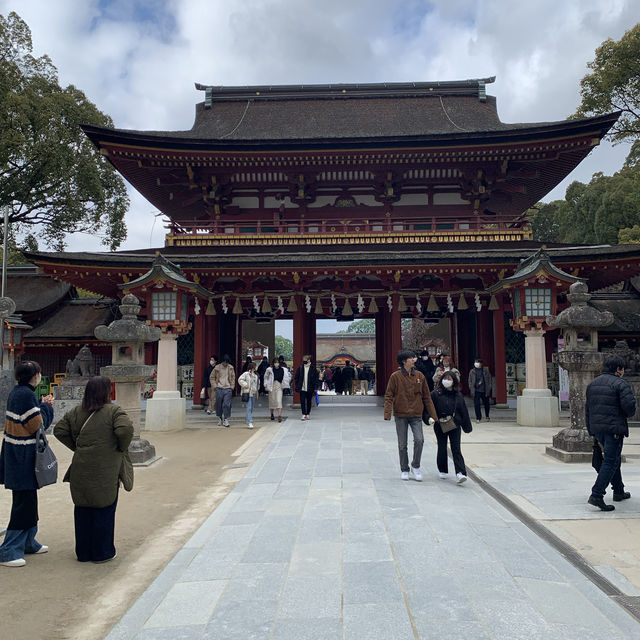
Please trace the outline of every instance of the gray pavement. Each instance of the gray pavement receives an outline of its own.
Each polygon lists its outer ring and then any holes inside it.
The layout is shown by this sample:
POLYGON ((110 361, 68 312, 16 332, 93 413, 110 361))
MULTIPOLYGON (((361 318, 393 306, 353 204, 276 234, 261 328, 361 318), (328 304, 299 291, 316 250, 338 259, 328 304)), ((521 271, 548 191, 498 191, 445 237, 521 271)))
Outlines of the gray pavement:
MULTIPOLYGON (((288 410, 289 416, 235 487, 107 636, 108 640, 204 639, 335 640, 458 638, 466 639, 639 638, 640 623, 583 575, 570 562, 471 480, 458 486, 451 471, 449 480, 439 480, 435 467, 435 442, 426 428, 422 483, 400 480, 394 422, 383 422, 381 408, 375 397, 361 397, 348 404, 326 398, 304 423, 296 410, 288 410)), ((574 480, 560 475, 589 472, 584 468, 552 461, 550 479, 541 483, 536 465, 505 475, 487 465, 479 471, 509 495, 536 494, 530 510, 560 509, 570 499, 569 511, 577 517, 595 517, 584 503, 589 481, 561 496, 554 493, 574 480)), ((528 440, 547 437, 536 431, 519 430, 528 440)))

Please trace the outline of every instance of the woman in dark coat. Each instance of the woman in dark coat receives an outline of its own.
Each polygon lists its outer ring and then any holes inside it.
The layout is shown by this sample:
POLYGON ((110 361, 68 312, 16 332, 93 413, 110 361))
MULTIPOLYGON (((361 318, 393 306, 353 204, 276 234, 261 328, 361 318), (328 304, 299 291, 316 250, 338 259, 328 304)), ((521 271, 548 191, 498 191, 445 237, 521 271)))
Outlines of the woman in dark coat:
POLYGON ((133 427, 130 419, 120 406, 110 403, 111 383, 109 378, 97 375, 87 382, 82 404, 68 412, 54 427, 54 436, 74 452, 71 465, 64 478, 64 482, 70 482, 72 500, 75 506, 74 515, 77 559, 81 562, 105 562, 116 557, 114 542, 115 513, 120 480, 126 490, 131 491, 133 484, 133 469, 128 453, 128 448, 133 436, 133 427))
POLYGON ((31 361, 20 362, 15 368, 14 373, 17 384, 8 395, 3 439, 0 451, 0 484, 4 484, 5 488, 12 491, 12 509, 4 541, 0 549, 0 566, 17 567, 26 565, 24 555, 46 553, 49 548, 36 540, 38 516, 37 485, 35 474, 35 458, 36 440, 34 436, 41 426, 46 430, 53 419, 53 397, 47 394, 40 403, 35 394, 35 389, 41 380, 41 369, 38 363, 31 361))
POLYGON ((333 373, 332 379, 336 395, 342 395, 344 391, 344 385, 342 371, 341 367, 336 367, 333 373))
POLYGON ((465 461, 461 452, 461 431, 468 433, 472 432, 472 427, 467 408, 462 393, 458 390, 459 380, 452 371, 445 371, 441 376, 431 396, 438 416, 443 417, 452 415, 456 428, 444 434, 438 421, 433 426, 437 441, 437 465, 440 477, 445 479, 448 475, 447 438, 450 443, 458 485, 467 480, 465 461))

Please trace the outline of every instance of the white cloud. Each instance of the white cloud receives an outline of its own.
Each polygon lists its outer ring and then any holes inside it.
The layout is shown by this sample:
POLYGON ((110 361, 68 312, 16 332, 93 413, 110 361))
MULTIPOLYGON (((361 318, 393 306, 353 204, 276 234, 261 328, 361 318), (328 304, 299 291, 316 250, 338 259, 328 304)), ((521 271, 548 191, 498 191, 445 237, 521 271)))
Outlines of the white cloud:
MULTIPOLYGON (((344 0, 61 0, 0 0, 0 14, 16 10, 31 27, 36 54, 48 53, 58 68, 62 84, 75 84, 122 129, 179 130, 191 128, 195 104, 203 98, 194 88, 193 82, 227 85, 446 80, 497 75, 497 82, 487 88, 496 97, 503 122, 532 122, 565 119, 579 104, 579 82, 600 43, 607 38, 618 39, 640 19, 640 3, 630 0, 541 0, 517 3, 510 0, 344 0)), ((611 173, 620 167, 627 149, 603 144, 550 197, 561 198, 569 180, 587 181, 595 170, 611 173)), ((129 237, 122 248, 148 247, 153 207, 135 193, 127 220, 129 237)), ((72 249, 101 249, 99 243, 82 235, 69 241, 72 249)), ((159 219, 155 224, 151 245, 162 244, 159 219)))

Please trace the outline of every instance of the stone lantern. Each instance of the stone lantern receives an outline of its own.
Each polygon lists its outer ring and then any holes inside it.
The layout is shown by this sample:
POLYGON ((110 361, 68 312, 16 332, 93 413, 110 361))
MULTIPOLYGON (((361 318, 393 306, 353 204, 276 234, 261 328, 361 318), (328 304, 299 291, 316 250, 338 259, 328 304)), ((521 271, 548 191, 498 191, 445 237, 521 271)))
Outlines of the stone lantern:
POLYGON ((208 300, 213 294, 188 278, 180 268, 168 260, 158 252, 150 270, 135 280, 120 286, 123 291, 136 294, 146 302, 147 323, 159 329, 158 359, 157 368, 157 388, 152 397, 147 402, 145 429, 150 430, 179 430, 184 428, 186 421, 186 402, 177 389, 176 377, 177 367, 177 337, 189 332, 191 325, 189 321, 189 308, 193 300, 194 311, 198 314, 200 307, 198 300, 208 300))
POLYGON ((521 396, 517 400, 517 423, 526 426, 559 426, 558 400, 551 393, 547 385, 546 358, 544 336, 547 329, 547 317, 556 312, 558 295, 562 289, 579 279, 554 266, 545 250, 541 248, 528 258, 522 261, 514 274, 500 281, 488 289, 489 294, 507 292, 510 296, 513 313, 512 327, 516 331, 522 331, 525 336, 526 385, 521 396))
POLYGON ((554 361, 569 372, 570 427, 562 430, 553 437, 553 446, 546 449, 547 454, 566 462, 586 461, 591 459, 593 439, 586 430, 585 413, 586 388, 595 375, 600 372, 604 355, 598 352, 598 328, 610 325, 614 319, 613 314, 608 311, 601 312, 587 304, 591 296, 585 283, 577 282, 571 285, 568 297, 571 305, 556 316, 551 316, 546 320, 549 326, 562 328, 565 345, 563 350, 554 355, 554 361))
POLYGON ((140 397, 142 380, 153 373, 154 366, 144 364, 144 347, 146 342, 158 341, 162 330, 150 326, 138 320, 137 316, 141 309, 138 298, 130 293, 123 297, 120 308, 121 319, 113 321, 109 326, 97 326, 93 333, 99 340, 112 343, 112 365, 100 368, 100 374, 109 377, 115 384, 115 400, 127 413, 131 419, 134 427, 134 437, 129 448, 131 459, 134 464, 149 464, 156 459, 154 447, 146 440, 140 438, 140 429, 141 404, 140 397))

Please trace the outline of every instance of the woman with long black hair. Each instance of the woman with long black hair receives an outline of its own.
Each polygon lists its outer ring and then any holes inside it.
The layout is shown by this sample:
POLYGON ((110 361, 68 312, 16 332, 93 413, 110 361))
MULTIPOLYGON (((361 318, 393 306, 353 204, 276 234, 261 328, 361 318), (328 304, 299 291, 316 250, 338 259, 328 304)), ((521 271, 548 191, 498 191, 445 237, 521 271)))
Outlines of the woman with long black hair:
POLYGON ((128 453, 128 448, 133 436, 133 427, 130 419, 121 407, 111 403, 111 380, 101 375, 89 379, 86 386, 82 404, 68 412, 54 427, 54 436, 74 452, 72 462, 64 478, 64 482, 70 482, 71 495, 73 500, 77 559, 81 562, 105 562, 117 557, 114 541, 115 515, 120 481, 129 492, 133 485, 133 468, 128 453))

